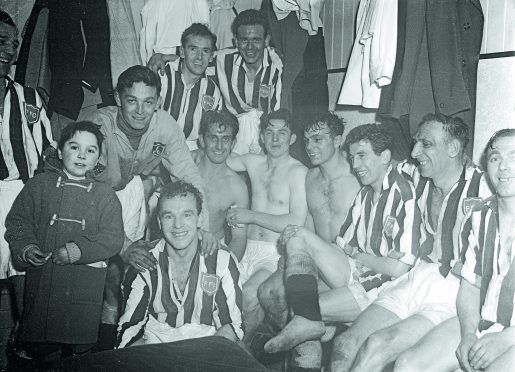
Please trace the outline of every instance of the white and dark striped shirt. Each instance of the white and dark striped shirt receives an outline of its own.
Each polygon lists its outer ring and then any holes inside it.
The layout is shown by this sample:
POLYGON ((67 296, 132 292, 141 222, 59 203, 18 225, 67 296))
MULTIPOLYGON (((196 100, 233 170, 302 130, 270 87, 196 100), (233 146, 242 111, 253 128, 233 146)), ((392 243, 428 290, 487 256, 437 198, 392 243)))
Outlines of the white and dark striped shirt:
POLYGON ((481 317, 480 330, 486 329, 494 323, 498 323, 506 327, 515 326, 514 296, 515 286, 515 241, 509 246, 501 246, 500 241, 497 197, 494 197, 483 203, 482 207, 472 213, 463 225, 460 242, 460 248, 465 254, 464 264, 460 275, 473 285, 480 289, 480 295, 481 317))
POLYGON ((7 88, 4 103, 4 112, 0 119, 0 180, 6 181, 19 180, 25 182, 33 176, 38 166, 42 165, 42 152, 53 141, 50 123, 41 99, 34 89, 20 85, 7 77, 7 88))
POLYGON ((273 49, 265 47, 262 65, 253 82, 249 82, 246 76, 246 69, 244 61, 242 57, 235 48, 227 48, 216 52, 216 76, 218 81, 218 85, 222 93, 225 106, 232 114, 237 115, 248 112, 252 109, 257 109, 265 113, 275 111, 280 108, 280 101, 282 86, 282 73, 283 65, 279 57, 273 49))
MULTIPOLYGON (((413 265, 415 259, 410 250, 412 235, 414 227, 413 223, 415 206, 415 191, 412 183, 402 176, 390 166, 388 172, 385 176, 381 194, 377 202, 373 201, 374 191, 370 185, 362 187, 355 199, 352 208, 340 230, 340 235, 335 242, 343 249, 347 245, 359 248, 362 252, 381 257, 389 256, 395 258, 399 257, 400 261, 409 265, 413 265)), ((359 280, 366 290, 379 287, 385 282, 392 279, 388 276, 368 270, 361 275, 359 280)))
POLYGON ((431 217, 432 213, 431 209, 434 186, 432 179, 421 176, 416 165, 405 162, 398 165, 398 170, 415 185, 416 201, 418 207, 415 211, 415 226, 421 226, 414 233, 411 248, 411 254, 427 262, 440 263, 440 273, 446 277, 453 266, 460 261, 461 253, 458 243, 462 224, 466 215, 466 210, 471 203, 480 202, 482 197, 487 197, 491 195, 484 173, 478 168, 474 166, 468 166, 464 167, 459 179, 445 196, 438 215, 438 222, 434 224, 431 217))
POLYGON ((242 319, 242 296, 237 265, 230 253, 224 250, 219 250, 216 255, 204 256, 197 253, 191 264, 188 280, 183 295, 178 291, 174 283, 164 239, 161 239, 154 248, 150 250, 158 262, 158 266, 155 270, 138 273, 134 271, 128 273, 124 285, 124 293, 126 302, 124 314, 120 318, 118 330, 118 347, 127 347, 139 338, 150 317, 161 323, 167 324, 175 329, 187 323, 196 324, 212 325, 218 328, 228 324, 232 327, 237 337, 241 340, 243 336, 242 319), (213 292, 206 291, 206 278, 211 278, 211 285, 216 282, 218 288, 213 292))
POLYGON ((183 131, 188 145, 189 149, 193 150, 197 148, 196 143, 198 136, 201 118, 203 111, 220 110, 223 104, 221 97, 220 91, 213 78, 205 75, 200 78, 195 84, 187 90, 182 78, 182 59, 178 59, 165 65, 165 75, 161 77, 161 85, 162 83, 161 95, 163 102, 163 110, 167 111, 177 122, 183 131))

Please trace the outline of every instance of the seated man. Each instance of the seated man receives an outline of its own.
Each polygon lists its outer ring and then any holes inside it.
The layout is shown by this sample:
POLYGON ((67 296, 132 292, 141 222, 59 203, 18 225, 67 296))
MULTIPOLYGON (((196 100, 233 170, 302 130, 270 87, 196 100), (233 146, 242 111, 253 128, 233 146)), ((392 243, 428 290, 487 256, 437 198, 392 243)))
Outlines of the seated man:
POLYGON ((416 345, 399 356, 395 365, 395 371, 454 371, 460 367, 468 372, 480 370, 493 371, 511 371, 515 363, 515 314, 514 310, 515 248, 515 202, 515 129, 503 129, 493 135, 486 147, 486 156, 488 177, 497 194, 470 208, 470 216, 463 225, 459 245, 464 264, 460 272, 462 278, 457 298, 457 317, 451 318, 432 330, 416 345))
POLYGON ((212 34, 206 26, 198 23, 194 23, 184 31, 181 38, 180 59, 167 63, 164 69, 165 73, 161 78, 162 89, 160 94, 163 104, 163 109, 171 114, 183 131, 188 146, 190 150, 196 149, 200 122, 203 112, 222 108, 222 101, 220 92, 213 79, 205 74, 209 64, 212 61, 216 43, 216 36, 212 34))
POLYGON ((234 341, 242 339, 243 335, 241 312, 241 292, 237 265, 230 253, 224 250, 219 250, 213 255, 206 257, 200 254, 200 245, 198 231, 200 213, 202 209, 202 198, 199 190, 182 180, 163 186, 157 207, 159 223, 163 236, 150 251, 159 264, 156 270, 140 272, 130 268, 125 285, 126 301, 125 311, 120 320, 118 330, 118 347, 122 348, 135 344, 147 344, 177 341, 183 339, 215 335, 222 336, 234 341))
POLYGON ((409 251, 412 235, 415 204, 415 191, 412 184, 396 171, 391 164, 392 138, 379 125, 367 124, 355 128, 347 134, 346 145, 353 169, 363 186, 356 196, 352 207, 333 245, 303 227, 290 225, 282 233, 282 240, 286 245, 285 281, 286 295, 294 316, 282 331, 265 345, 265 351, 274 352, 287 350, 307 340, 320 338, 326 331, 322 319, 336 306, 340 315, 338 321, 345 322, 353 321, 374 299, 386 283, 408 271, 415 260, 409 251), (325 301, 319 303, 317 284, 318 271, 331 290, 324 294, 325 301), (328 295, 333 301, 327 301, 328 295), (327 307, 320 307, 324 303, 327 307))
POLYGON ((362 312, 349 329, 336 338, 333 345, 331 368, 335 371, 377 371, 394 361, 401 352, 412 346, 437 324, 456 315, 455 303, 459 284, 459 279, 449 272, 460 256, 458 241, 461 225, 465 215, 462 207, 470 206, 487 188, 478 169, 466 163, 463 151, 468 140, 468 128, 461 119, 448 117, 441 114, 428 114, 423 119, 416 136, 412 156, 419 164, 418 168, 407 164, 401 164, 401 171, 414 181, 416 195, 415 228, 413 239, 405 243, 404 249, 420 259, 411 271, 392 282, 369 307, 362 312))
POLYGON ((307 210, 305 187, 306 167, 289 155, 289 148, 296 138, 292 131, 291 115, 287 110, 282 109, 261 117, 261 138, 267 155, 257 154, 248 154, 228 158, 227 163, 234 171, 248 171, 252 192, 251 209, 241 208, 230 208, 227 213, 227 219, 230 225, 248 224, 248 239, 245 253, 240 263, 243 287, 243 302, 246 336, 246 342, 263 319, 264 314, 257 297, 257 287, 275 271, 280 256, 277 249, 277 242, 280 232, 289 224, 302 225, 306 222, 307 210))
MULTIPOLYGON (((89 120, 101 126, 100 130, 105 138, 99 163, 103 167, 97 179, 109 183, 116 191, 122 205, 122 214, 126 238, 122 252, 133 242, 143 238, 147 220, 146 205, 150 192, 144 192, 143 179, 151 174, 157 168, 161 166, 174 178, 181 179, 191 183, 202 191, 202 181, 185 142, 184 134, 175 121, 169 114, 159 109, 161 84, 159 77, 148 68, 137 65, 126 70, 119 76, 115 97, 118 106, 101 108, 90 115, 89 120)), ((118 323, 118 301, 122 267, 120 262, 110 261, 106 284, 103 323, 114 325, 118 323)), ((208 218, 204 218, 203 226, 208 227, 208 218)))
POLYGON ((204 186, 207 198, 207 206, 210 218, 210 231, 214 237, 227 243, 229 249, 240 262, 244 254, 247 241, 247 225, 236 225, 228 226, 225 217, 228 209, 238 207, 248 209, 249 205, 249 195, 247 185, 239 175, 227 166, 226 161, 232 150, 238 130, 238 121, 232 114, 223 112, 210 111, 204 113, 200 122, 199 139, 200 145, 203 151, 199 153, 196 161, 204 186), (231 227, 230 236, 225 236, 226 227, 231 227))
MULTIPOLYGON (((261 148, 259 142, 259 126, 261 114, 266 114, 279 109, 282 84, 282 73, 283 65, 277 53, 269 46, 270 34, 268 21, 265 14, 258 10, 250 9, 241 12, 235 18, 231 27, 236 47, 221 50, 216 53, 216 79, 224 100, 224 104, 231 113, 237 116, 240 124, 240 130, 238 134, 234 151, 239 154, 254 153, 261 153, 261 148)), ((154 70, 164 72, 166 61, 174 60, 178 56, 172 55, 155 54, 149 61, 148 66, 154 70)))

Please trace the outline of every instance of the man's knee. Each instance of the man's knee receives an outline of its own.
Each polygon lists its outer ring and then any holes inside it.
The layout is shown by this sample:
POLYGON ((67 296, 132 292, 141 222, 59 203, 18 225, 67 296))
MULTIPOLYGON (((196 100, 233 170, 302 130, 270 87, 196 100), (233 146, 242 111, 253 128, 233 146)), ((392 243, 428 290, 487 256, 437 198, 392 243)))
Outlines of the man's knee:
POLYGON ((376 356, 389 347, 394 340, 390 330, 380 330, 370 335, 365 341, 363 345, 362 349, 366 354, 371 355, 376 355, 376 356))
MULTIPOLYGON (((355 350, 359 347, 360 343, 358 335, 350 331, 346 331, 335 337, 333 341, 333 347, 332 351, 333 353, 333 358, 340 356, 344 356, 350 353, 354 354, 350 351, 355 350)), ((340 359, 339 357, 335 359, 340 359)))
POLYGON ((424 371, 428 369, 420 364, 420 358, 416 355, 417 353, 409 349, 400 354, 396 360, 394 368, 394 372, 411 372, 424 371))
POLYGON ((295 236, 291 238, 287 241, 286 247, 286 251, 288 257, 288 255, 297 254, 309 254, 307 245, 305 243, 304 239, 303 239, 299 237, 295 236))
POLYGON ((267 303, 273 302, 282 297, 284 297, 284 287, 281 281, 275 280, 277 279, 273 277, 277 274, 273 274, 273 275, 258 286, 257 292, 257 296, 260 302, 260 303, 264 303, 269 304, 267 303))

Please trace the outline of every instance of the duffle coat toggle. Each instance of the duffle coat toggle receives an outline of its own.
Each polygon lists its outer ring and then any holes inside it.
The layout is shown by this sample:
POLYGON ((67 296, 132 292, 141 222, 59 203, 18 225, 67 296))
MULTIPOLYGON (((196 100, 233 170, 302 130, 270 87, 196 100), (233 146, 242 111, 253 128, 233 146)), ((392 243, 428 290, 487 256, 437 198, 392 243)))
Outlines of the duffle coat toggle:
POLYGON ((84 185, 79 183, 67 181, 66 179, 63 179, 60 175, 57 180, 56 185, 57 188, 67 186, 74 186, 82 188, 86 190, 86 192, 90 192, 93 186, 93 184, 92 182, 87 185, 84 185))
POLYGON ((51 221, 50 219, 50 223, 51 227, 56 221, 71 222, 77 223, 81 224, 82 230, 83 231, 84 231, 86 227, 86 223, 85 219, 80 220, 74 219, 64 218, 60 218, 56 215, 58 214, 53 214, 51 221))

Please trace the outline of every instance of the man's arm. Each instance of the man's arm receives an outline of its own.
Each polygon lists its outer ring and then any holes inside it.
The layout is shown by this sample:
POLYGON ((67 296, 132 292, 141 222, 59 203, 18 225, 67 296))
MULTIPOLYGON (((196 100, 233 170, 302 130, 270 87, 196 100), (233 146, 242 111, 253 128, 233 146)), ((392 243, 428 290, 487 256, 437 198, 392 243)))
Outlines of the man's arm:
POLYGON ((410 266, 396 259, 388 257, 380 257, 366 253, 362 252, 358 252, 352 256, 356 261, 378 273, 384 274, 392 277, 396 278, 407 272, 410 268, 410 266))
MULTIPOLYGON (((247 225, 240 226, 234 225, 230 227, 232 236, 229 245, 230 250, 240 262, 245 252, 247 241, 247 225)), ((237 177, 235 187, 233 187, 232 192, 234 196, 233 206, 249 209, 249 201, 248 190, 246 185, 238 176, 234 176, 237 177)))
POLYGON ((476 331, 480 320, 480 289, 467 281, 466 279, 462 279, 457 299, 457 313, 460 321, 461 341, 456 352, 458 360, 463 368, 468 372, 471 372, 475 370, 470 366, 470 360, 469 356, 470 350, 477 341, 476 331))
POLYGON ((232 170, 236 172, 240 172, 247 171, 247 164, 253 156, 257 156, 252 154, 238 155, 233 153, 227 158, 226 163, 232 170))
POLYGON ((290 193, 289 204, 289 214, 275 215, 267 213, 240 209, 238 208, 228 211, 229 220, 234 215, 234 222, 239 223, 250 223, 258 225, 272 231, 278 232, 282 232, 286 226, 291 225, 304 226, 308 210, 306 201, 305 182, 305 177, 308 170, 304 167, 298 166, 285 176, 289 178, 289 189, 290 193))

